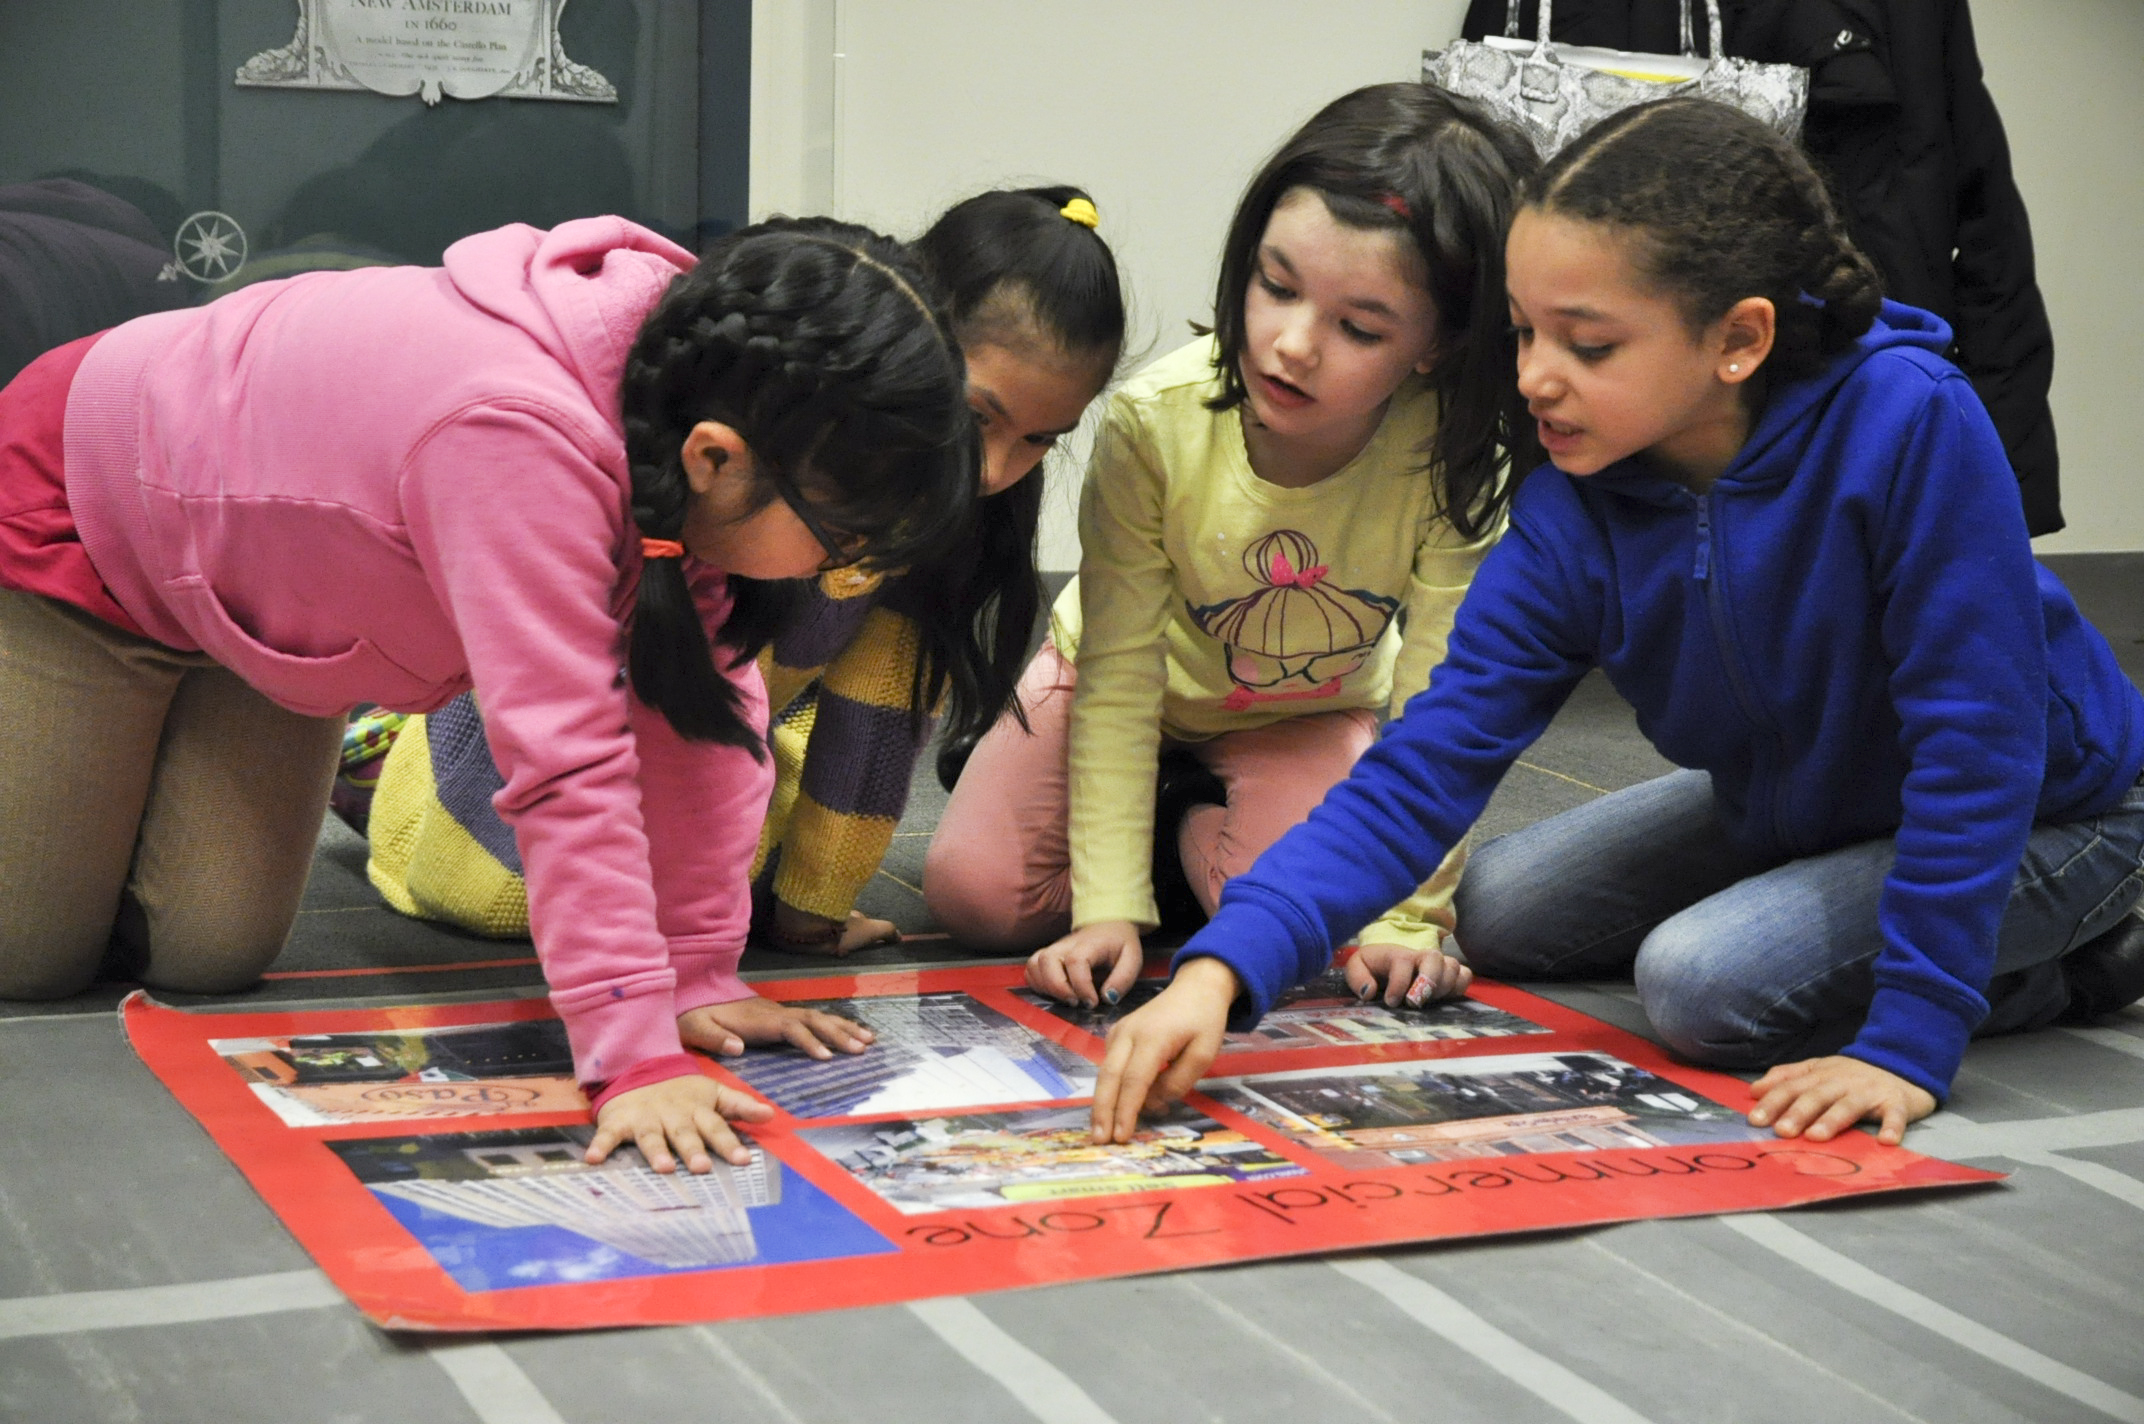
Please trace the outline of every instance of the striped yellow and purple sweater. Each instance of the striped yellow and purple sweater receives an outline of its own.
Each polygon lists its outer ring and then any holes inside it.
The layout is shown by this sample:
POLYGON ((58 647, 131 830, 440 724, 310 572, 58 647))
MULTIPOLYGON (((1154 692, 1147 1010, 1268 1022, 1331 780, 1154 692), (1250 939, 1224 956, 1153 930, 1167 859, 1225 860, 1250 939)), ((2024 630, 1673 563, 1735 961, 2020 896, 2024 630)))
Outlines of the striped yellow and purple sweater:
MULTIPOLYGON (((905 806, 914 763, 927 730, 911 713, 920 640, 914 620, 886 606, 890 580, 843 569, 812 583, 801 611, 760 657, 774 716, 769 738, 779 774, 752 872, 756 880, 773 862, 772 893, 793 908, 837 920, 845 918, 884 857, 905 806)), ((496 937, 526 936, 528 925, 521 861, 512 834, 490 805, 499 784, 473 698, 465 694, 435 714, 409 719, 388 754, 371 808, 369 876, 388 901, 401 912, 496 937)))

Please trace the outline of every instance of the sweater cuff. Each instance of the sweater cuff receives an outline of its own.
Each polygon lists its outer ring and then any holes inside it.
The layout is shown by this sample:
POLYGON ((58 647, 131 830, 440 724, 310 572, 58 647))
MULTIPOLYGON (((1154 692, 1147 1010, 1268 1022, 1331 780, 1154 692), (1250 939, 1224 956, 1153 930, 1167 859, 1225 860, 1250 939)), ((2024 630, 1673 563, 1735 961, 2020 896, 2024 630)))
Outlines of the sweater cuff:
POLYGON ((678 1077, 700 1075, 700 1060, 692 1054, 681 1052, 640 1061, 617 1077, 605 1083, 583 1085, 589 1089, 590 1113, 595 1114, 611 1099, 622 1093, 678 1077))
POLYGON ((1861 1032, 1842 1052, 1890 1072, 1929 1091, 1939 1103, 1945 1102, 1974 1025, 1950 1009, 1903 988, 1878 987, 1861 1032))
POLYGON ((678 1016, 697 1008, 754 997, 756 992, 738 976, 737 969, 744 946, 708 937, 672 939, 669 943, 670 960, 677 974, 677 984, 673 998, 674 1013, 678 1016))
POLYGON ((1172 975, 1186 960, 1202 956, 1218 958, 1235 972, 1243 991, 1231 1007, 1229 1031, 1246 1031, 1254 1027, 1281 994, 1297 982, 1293 937, 1282 920, 1261 907, 1238 900, 1224 901, 1208 924, 1177 951, 1171 962, 1172 975))
POLYGON ((1395 910, 1366 927, 1352 942, 1358 945, 1382 944, 1398 946, 1410 950, 1441 949, 1446 932, 1443 927, 1395 910))
POLYGON ((818 803, 807 791, 798 791, 771 887, 776 898, 796 909, 838 922, 847 918, 861 892, 882 864, 897 826, 897 817, 836 811, 818 803))
POLYGON ((567 1030, 577 1077, 582 1083, 600 1083, 615 1079, 641 1061, 682 1053, 674 1006, 675 973, 668 968, 647 971, 570 990, 554 991, 549 998, 567 1030))
POLYGON ((1157 906, 1150 892, 1144 896, 1119 894, 1112 895, 1082 894, 1075 888, 1071 928, 1075 931, 1097 923, 1119 921, 1132 923, 1144 933, 1155 929, 1160 923, 1157 906))

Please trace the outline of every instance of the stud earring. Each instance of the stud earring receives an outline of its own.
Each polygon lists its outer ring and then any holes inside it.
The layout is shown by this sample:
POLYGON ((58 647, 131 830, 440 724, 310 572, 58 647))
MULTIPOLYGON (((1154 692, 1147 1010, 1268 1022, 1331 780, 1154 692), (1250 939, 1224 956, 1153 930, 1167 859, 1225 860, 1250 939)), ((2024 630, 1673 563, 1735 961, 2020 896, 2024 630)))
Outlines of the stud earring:
POLYGON ((1728 369, 1730 374, 1739 374, 1740 368, 1739 363, 1730 363, 1728 369))

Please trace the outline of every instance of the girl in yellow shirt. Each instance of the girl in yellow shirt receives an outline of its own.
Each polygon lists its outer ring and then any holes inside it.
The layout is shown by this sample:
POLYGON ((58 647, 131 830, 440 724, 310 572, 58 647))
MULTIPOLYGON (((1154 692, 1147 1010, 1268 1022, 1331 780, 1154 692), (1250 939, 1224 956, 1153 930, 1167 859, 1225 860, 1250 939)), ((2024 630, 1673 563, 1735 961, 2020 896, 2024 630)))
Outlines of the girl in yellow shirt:
MULTIPOLYGON (((1054 609, 1050 639, 1022 677, 1019 719, 1008 712, 978 744, 955 788, 926 863, 924 894, 939 923, 967 943, 1031 951, 1030 982, 1061 999, 1115 1002, 1139 973, 1141 934, 1162 921, 1155 883, 1178 872, 1198 908, 1210 914, 1224 884, 1315 805, 1441 659, 1453 612, 1498 528, 1509 493, 1499 475, 1515 440, 1528 438, 1504 311, 1501 247, 1518 179, 1533 167, 1529 148, 1469 103, 1416 83, 1366 87, 1329 104, 1269 160, 1238 205, 1223 254, 1212 335, 1159 360, 1113 397, 1081 499, 1081 575, 1054 609)), ((1439 954, 1456 862, 1364 933, 1358 983, 1416 1003, 1463 988, 1465 968, 1439 954)))

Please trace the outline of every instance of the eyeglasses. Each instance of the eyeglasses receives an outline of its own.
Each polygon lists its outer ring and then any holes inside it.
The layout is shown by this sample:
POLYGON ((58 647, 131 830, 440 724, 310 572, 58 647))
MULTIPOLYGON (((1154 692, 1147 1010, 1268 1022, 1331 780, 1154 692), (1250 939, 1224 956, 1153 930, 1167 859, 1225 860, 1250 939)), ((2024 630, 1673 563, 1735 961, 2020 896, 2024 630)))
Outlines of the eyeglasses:
POLYGON ((863 536, 853 534, 841 535, 832 530, 819 519, 802 493, 784 476, 777 474, 770 480, 780 497, 821 546, 827 556, 819 567, 821 572, 852 566, 863 557, 865 540, 863 536))

